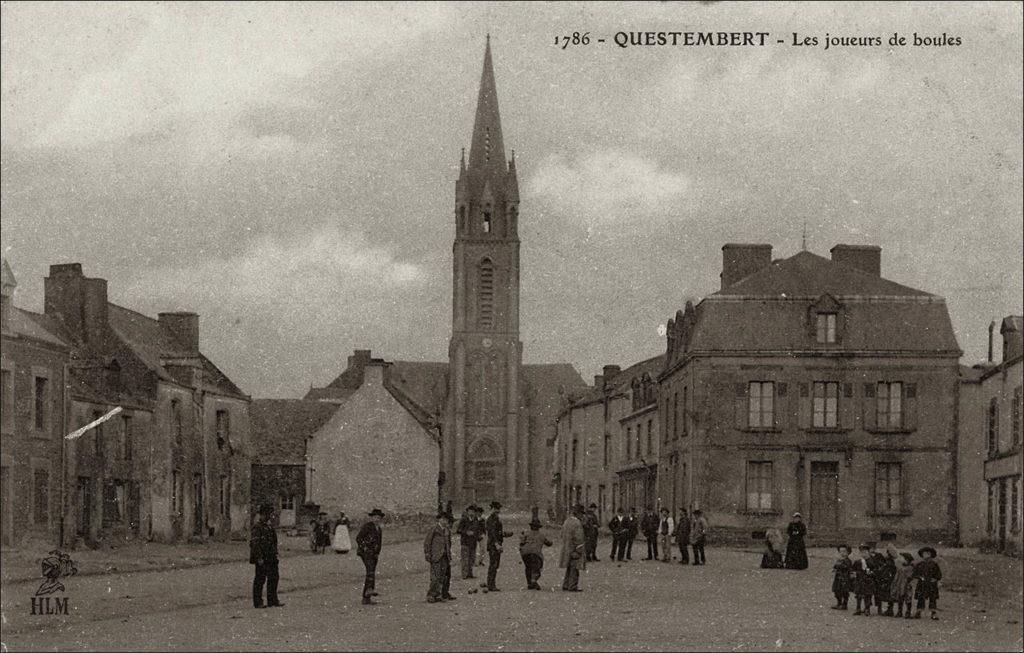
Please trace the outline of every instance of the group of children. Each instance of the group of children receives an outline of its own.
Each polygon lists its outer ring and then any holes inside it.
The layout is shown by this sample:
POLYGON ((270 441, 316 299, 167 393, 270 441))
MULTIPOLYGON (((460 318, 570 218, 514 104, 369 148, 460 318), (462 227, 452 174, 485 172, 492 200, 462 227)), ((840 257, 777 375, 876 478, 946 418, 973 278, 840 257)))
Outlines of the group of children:
POLYGON ((932 619, 937 619, 937 604, 940 583, 942 576, 934 548, 927 546, 918 551, 919 559, 915 560, 910 553, 898 551, 892 546, 887 547, 884 553, 876 550, 874 542, 866 542, 859 547, 860 558, 850 559, 851 549, 846 545, 838 546, 839 558, 833 566, 834 574, 832 590, 837 602, 831 609, 844 610, 848 609, 849 594, 853 593, 856 598, 856 609, 854 615, 870 616, 872 601, 877 609, 877 614, 892 617, 919 618, 927 600, 932 619), (916 611, 912 609, 912 603, 916 598, 916 611), (882 611, 882 603, 887 603, 886 611, 882 611), (894 604, 899 607, 893 612, 894 604))

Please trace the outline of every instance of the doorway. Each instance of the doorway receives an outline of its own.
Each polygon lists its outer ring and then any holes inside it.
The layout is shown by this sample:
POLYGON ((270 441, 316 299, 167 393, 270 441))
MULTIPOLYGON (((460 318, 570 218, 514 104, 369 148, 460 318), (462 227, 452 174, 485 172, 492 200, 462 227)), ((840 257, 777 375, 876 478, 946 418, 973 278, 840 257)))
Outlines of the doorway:
POLYGON ((833 537, 838 533, 838 462, 811 461, 810 504, 810 514, 809 527, 814 530, 818 539, 833 537))

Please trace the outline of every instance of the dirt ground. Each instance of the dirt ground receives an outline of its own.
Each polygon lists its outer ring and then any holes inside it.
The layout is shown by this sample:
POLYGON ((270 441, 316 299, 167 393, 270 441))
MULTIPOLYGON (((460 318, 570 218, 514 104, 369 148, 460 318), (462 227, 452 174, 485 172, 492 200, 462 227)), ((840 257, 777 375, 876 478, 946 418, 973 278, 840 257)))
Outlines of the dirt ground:
POLYGON ((867 618, 829 609, 832 551, 813 549, 808 571, 758 570, 760 552, 711 548, 706 567, 635 560, 621 564, 606 561, 608 542, 603 538, 600 549, 601 562, 589 565, 582 578, 583 593, 561 593, 556 547, 547 551, 541 592, 526 591, 522 563, 512 545, 503 557, 498 594, 468 593, 478 581, 453 580, 457 601, 439 604, 424 602, 428 576, 419 542, 386 544, 378 572, 379 605, 361 606, 362 565, 354 555, 292 554, 281 561, 281 608, 253 610, 250 601, 251 566, 243 562, 223 562, 194 568, 81 576, 66 580, 70 615, 30 615, 30 602, 39 581, 2 584, 2 650, 652 650, 843 650, 866 651, 1022 650, 1022 561, 957 549, 939 551, 945 577, 940 603, 940 620, 905 620, 874 616, 867 618))

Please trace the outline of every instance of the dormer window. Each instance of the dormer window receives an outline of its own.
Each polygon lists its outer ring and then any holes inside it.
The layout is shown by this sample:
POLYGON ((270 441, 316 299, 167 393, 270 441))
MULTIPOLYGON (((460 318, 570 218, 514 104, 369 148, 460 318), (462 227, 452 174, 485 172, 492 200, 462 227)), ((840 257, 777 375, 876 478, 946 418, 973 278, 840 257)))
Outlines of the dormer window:
POLYGON ((837 342, 836 336, 837 330, 837 313, 817 313, 817 342, 823 344, 832 344, 837 342))

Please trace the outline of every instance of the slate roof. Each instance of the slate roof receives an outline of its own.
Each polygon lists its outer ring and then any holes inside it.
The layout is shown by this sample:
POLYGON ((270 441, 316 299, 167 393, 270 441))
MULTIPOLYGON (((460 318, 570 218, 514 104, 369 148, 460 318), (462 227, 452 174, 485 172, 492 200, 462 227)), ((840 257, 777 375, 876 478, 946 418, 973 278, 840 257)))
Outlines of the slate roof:
POLYGON ((395 361, 388 369, 388 379, 391 384, 431 414, 443 414, 447 395, 448 377, 448 362, 423 362, 395 361))
POLYGON ((606 381, 605 390, 592 386, 587 387, 586 391, 577 397, 572 406, 580 406, 604 400, 605 394, 615 395, 629 390, 633 379, 642 377, 646 373, 655 381, 664 368, 666 354, 663 353, 636 363, 624 369, 606 381))
POLYGON ((61 348, 68 348, 72 345, 66 338, 59 323, 46 315, 35 313, 11 306, 8 318, 8 331, 19 336, 30 338, 48 345, 61 348))
MULTIPOLYGON (((157 320, 112 303, 108 303, 109 325, 114 332, 151 371, 155 372, 162 380, 175 381, 161 363, 161 357, 180 357, 185 358, 193 356, 173 333, 163 327, 157 320)), ((241 398, 248 398, 220 369, 200 353, 199 357, 204 373, 205 383, 221 394, 241 398)))
POLYGON ((845 296, 871 296, 928 297, 929 293, 904 286, 846 264, 838 263, 807 251, 802 251, 791 257, 775 261, 770 265, 709 296, 740 296, 777 297, 782 295, 791 296, 819 296, 826 293, 838 298, 845 296))
POLYGON ((253 446, 253 463, 270 464, 305 464, 306 441, 314 432, 325 424, 338 408, 337 404, 299 399, 259 399, 251 401, 250 410, 250 435, 253 446))
POLYGON ((809 310, 818 299, 829 295, 841 304, 845 321, 841 342, 832 349, 840 351, 901 352, 960 355, 944 298, 904 286, 850 266, 832 261, 808 252, 800 252, 792 257, 774 262, 769 266, 705 298, 696 307, 693 332, 687 352, 735 352, 808 350, 815 346, 808 334, 809 310))

